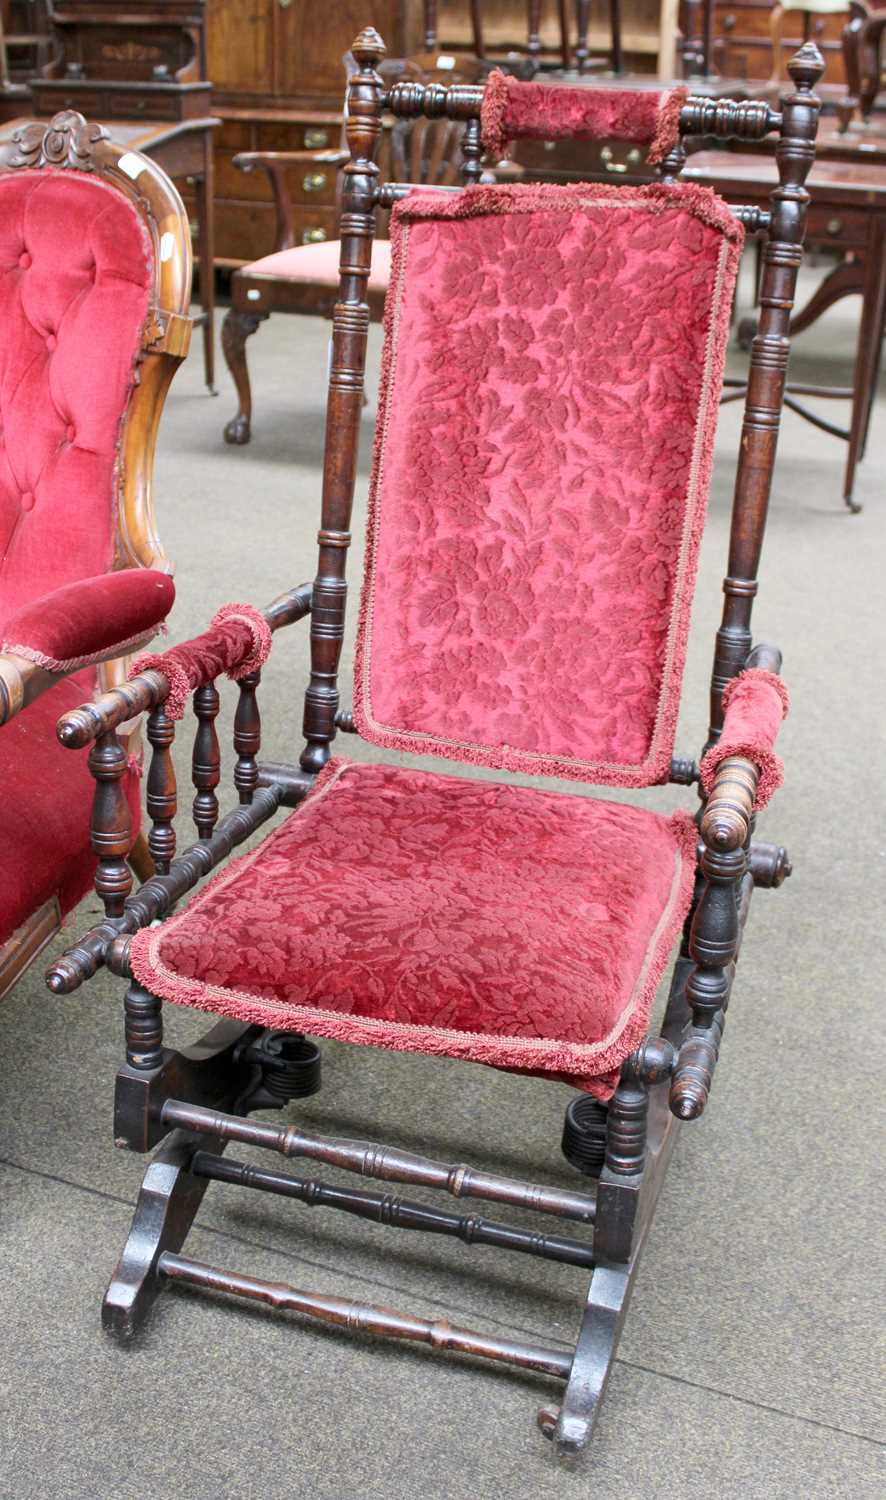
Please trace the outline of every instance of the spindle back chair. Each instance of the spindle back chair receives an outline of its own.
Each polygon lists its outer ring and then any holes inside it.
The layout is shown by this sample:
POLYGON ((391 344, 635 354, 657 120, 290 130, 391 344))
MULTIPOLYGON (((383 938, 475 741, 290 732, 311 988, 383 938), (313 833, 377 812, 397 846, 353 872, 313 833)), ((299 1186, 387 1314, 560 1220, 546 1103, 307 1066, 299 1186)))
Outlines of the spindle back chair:
MULTIPOLYGON (((521 76, 530 76, 542 63, 544 52, 542 37, 543 0, 529 0, 527 14, 527 36, 523 53, 504 54, 488 45, 483 0, 470 0, 470 29, 475 57, 489 65, 519 72, 521 76)), ((576 0, 574 9, 576 44, 572 52, 570 8, 567 0, 558 0, 559 57, 549 65, 569 72, 574 70, 581 74, 596 66, 604 66, 604 60, 592 58, 588 44, 590 17, 590 0, 576 0)), ((613 73, 619 75, 624 71, 621 32, 621 0, 609 0, 609 14, 611 34, 611 49, 607 60, 613 73)), ((424 34, 425 46, 429 54, 438 51, 438 0, 424 0, 424 34)))
POLYGON ((751 617, 770 490, 819 109, 820 52, 805 45, 789 65, 794 88, 780 107, 666 94, 636 129, 660 154, 661 184, 641 189, 480 186, 482 139, 517 127, 529 96, 491 86, 396 84, 386 92, 377 71, 384 44, 371 28, 354 42, 342 200, 340 282, 333 327, 317 577, 260 611, 228 605, 203 637, 143 662, 127 685, 61 720, 63 744, 113 746, 120 723, 146 709, 154 754, 147 786, 157 876, 128 898, 106 839, 127 815, 107 771, 93 818, 104 919, 49 968, 50 989, 71 994, 103 965, 125 979, 126 1062, 117 1075, 115 1142, 155 1156, 104 1306, 105 1327, 123 1340, 135 1334, 162 1289, 176 1282, 293 1309, 311 1319, 539 1370, 565 1382, 561 1402, 538 1413, 558 1456, 573 1460, 589 1442, 678 1121, 698 1118, 709 1098, 751 893, 791 873, 785 850, 755 839, 755 814, 780 780, 772 743, 786 704, 776 648, 752 645, 751 617), (575 1350, 485 1334, 217 1269, 182 1252, 209 1180, 335 1207, 375 1221, 586 1267, 592 1276, 575 1350), (317 1090, 320 1052, 303 1033, 464 1058, 580 1084, 567 1113, 562 1149, 586 1179, 576 1192, 372 1144, 251 1120, 249 1113, 317 1090), (761 303, 738 459, 723 615, 714 650, 708 741, 701 761, 671 756, 672 733, 649 727, 649 754, 633 743, 642 709, 620 718, 617 705, 676 693, 711 446, 718 388, 742 224, 765 235, 761 303), (339 710, 338 675, 368 327, 367 287, 376 214, 398 205, 353 712, 339 710), (330 761, 333 738, 356 728, 369 740, 498 766, 619 784, 700 784, 702 812, 666 818, 634 806, 386 765, 330 761), (556 1217, 583 1232, 553 1235, 225 1160, 229 1140, 556 1217), (309 615, 311 665, 299 766, 259 762, 258 673, 277 629, 309 615), (778 176, 769 211, 735 209, 678 182, 685 134, 755 140, 774 131, 778 176), (467 191, 421 191, 380 179, 374 158, 385 114, 461 121, 467 191), (170 739, 192 688, 198 725, 193 765, 198 843, 177 859, 170 828, 175 804, 170 739), (225 670, 241 682, 234 732, 238 808, 220 820, 216 677, 225 670), (162 998, 224 1016, 195 1050, 163 1047, 162 998), (580 677, 592 645, 596 590, 611 601, 621 638, 606 649, 599 692, 580 677), (176 903, 283 805, 296 812, 172 916, 176 903), (656 980, 685 916, 661 1032, 644 1036, 656 980), (403 622, 419 630, 434 679, 452 689, 424 715, 422 670, 403 622), (636 482, 640 515, 670 492, 654 537, 618 520, 636 482), (462 682, 445 660, 481 622, 486 631, 462 682), (378 693, 384 656, 403 691, 380 723, 378 693), (574 695, 544 690, 577 640, 574 695), (643 647, 644 624, 677 604, 677 624, 643 647), (669 428, 631 447, 631 429, 662 410, 669 428), (544 1009, 553 992, 578 995, 579 1021, 544 1009), (622 319, 623 339, 579 323, 608 311, 622 319), (553 641, 537 655, 535 617, 554 621, 553 641), (530 514, 554 474, 555 497, 545 517, 530 514), (624 343, 638 356, 619 389, 624 343), (464 1018, 483 999, 483 1026, 464 1018), (685 332, 687 364, 671 361, 685 332), (428 496, 431 516, 407 508, 428 496))

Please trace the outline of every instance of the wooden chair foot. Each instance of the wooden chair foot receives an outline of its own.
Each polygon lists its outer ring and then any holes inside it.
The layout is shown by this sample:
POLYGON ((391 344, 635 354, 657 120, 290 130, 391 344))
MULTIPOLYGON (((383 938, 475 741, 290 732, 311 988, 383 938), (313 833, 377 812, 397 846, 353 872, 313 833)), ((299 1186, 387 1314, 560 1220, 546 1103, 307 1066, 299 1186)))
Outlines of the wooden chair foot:
POLYGON ((221 337, 222 350, 237 391, 239 406, 238 412, 224 428, 224 438, 227 443, 235 445, 245 445, 250 441, 252 403, 250 382, 245 349, 246 341, 268 315, 245 312, 231 306, 222 324, 221 337))
MULTIPOLYGON (((102 1322, 104 1330, 120 1341, 131 1340, 143 1325, 164 1284, 157 1274, 158 1261, 164 1251, 177 1252, 183 1245, 208 1185, 208 1180, 191 1176, 188 1168, 199 1141, 185 1132, 176 1132, 150 1164, 143 1180, 129 1236, 102 1303, 102 1322)), ((215 1141, 215 1149, 222 1152, 225 1142, 215 1141)))

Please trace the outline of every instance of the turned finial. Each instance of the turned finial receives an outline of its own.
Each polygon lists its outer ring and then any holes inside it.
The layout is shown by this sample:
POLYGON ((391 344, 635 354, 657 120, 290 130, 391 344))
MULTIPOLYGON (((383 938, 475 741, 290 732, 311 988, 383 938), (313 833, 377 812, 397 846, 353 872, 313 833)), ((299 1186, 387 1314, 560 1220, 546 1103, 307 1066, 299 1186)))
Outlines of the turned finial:
POLYGON ((809 94, 825 72, 825 61, 817 45, 812 41, 806 41, 787 64, 787 71, 798 92, 809 94))
POLYGON ((353 55, 360 66, 361 70, 374 70, 386 53, 386 47, 378 32, 372 27, 367 27, 362 30, 353 43, 351 49, 353 55))

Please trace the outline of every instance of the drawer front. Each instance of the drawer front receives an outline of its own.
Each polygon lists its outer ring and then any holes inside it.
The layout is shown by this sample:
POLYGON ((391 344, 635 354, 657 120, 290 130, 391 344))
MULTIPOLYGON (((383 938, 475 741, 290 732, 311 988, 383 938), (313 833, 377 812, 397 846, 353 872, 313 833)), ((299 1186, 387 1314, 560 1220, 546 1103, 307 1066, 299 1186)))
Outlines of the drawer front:
POLYGON ((619 181, 627 177, 652 177, 655 171, 645 165, 646 150, 642 147, 622 141, 591 142, 526 140, 518 143, 514 153, 516 160, 525 167, 530 178, 538 180, 558 180, 569 181, 594 179, 619 181))
MULTIPOLYGON (((808 212, 806 236, 808 243, 821 243, 826 241, 834 246, 863 247, 867 242, 870 222, 870 217, 863 212, 838 206, 816 206, 813 200, 808 212)), ((814 183, 811 189, 814 195, 814 183)))
POLYGON ((149 98, 113 93, 108 94, 108 117, 112 119, 144 119, 149 122, 153 120, 177 120, 181 118, 181 107, 178 99, 171 95, 153 95, 149 98))
POLYGON ((299 149, 322 150, 338 147, 341 139, 341 126, 325 122, 281 123, 275 122, 259 122, 257 129, 257 150, 294 150, 299 149))
POLYGON ((78 90, 68 95, 63 89, 56 86, 43 90, 38 82, 33 87, 33 108, 43 114, 51 115, 66 109, 73 109, 93 120, 103 118, 107 112, 107 98, 101 91, 87 92, 78 90))
MULTIPOLYGON (((273 205, 217 199, 215 219, 215 255, 218 260, 229 263, 245 264, 274 252, 276 221, 273 205)), ((321 209, 304 210, 297 207, 294 214, 295 243, 307 243, 337 238, 337 216, 335 210, 321 209)), ((188 203, 190 218, 195 219, 193 203, 188 203)))

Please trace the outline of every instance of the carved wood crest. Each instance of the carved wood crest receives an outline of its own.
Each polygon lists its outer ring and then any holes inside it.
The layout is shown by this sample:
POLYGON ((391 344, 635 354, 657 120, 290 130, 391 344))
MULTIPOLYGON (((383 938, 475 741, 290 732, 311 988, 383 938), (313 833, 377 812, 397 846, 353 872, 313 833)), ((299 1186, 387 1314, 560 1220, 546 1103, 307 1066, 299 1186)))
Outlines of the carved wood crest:
POLYGON ((55 115, 49 122, 32 121, 16 130, 9 141, 0 146, 0 167, 7 168, 52 166, 90 171, 96 169, 95 150, 99 143, 109 139, 108 131, 101 125, 87 122, 83 116, 74 110, 65 110, 55 115))

